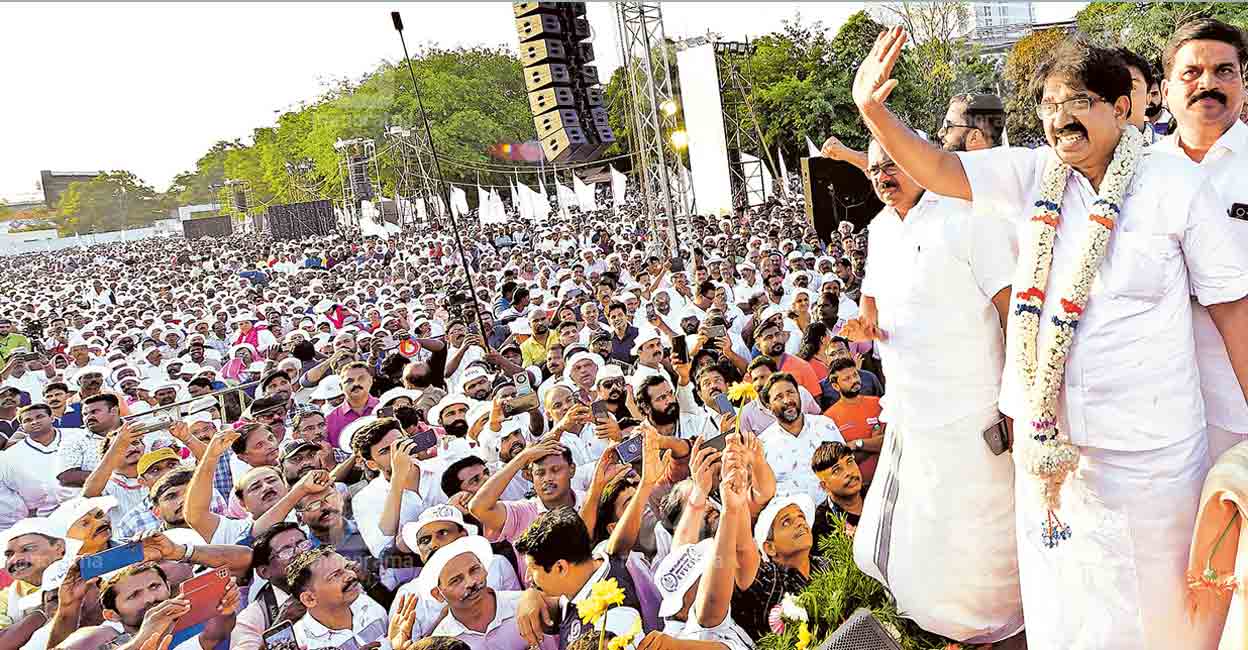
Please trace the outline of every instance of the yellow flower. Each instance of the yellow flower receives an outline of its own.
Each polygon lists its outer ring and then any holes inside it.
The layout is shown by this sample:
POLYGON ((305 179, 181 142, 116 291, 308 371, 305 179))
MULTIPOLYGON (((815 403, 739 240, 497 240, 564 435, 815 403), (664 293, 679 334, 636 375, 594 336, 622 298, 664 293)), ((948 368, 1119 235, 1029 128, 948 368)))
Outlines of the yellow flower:
POLYGON ((592 587, 590 595, 576 605, 578 614, 583 624, 596 623, 605 613, 610 606, 623 604, 625 595, 615 579, 609 579, 595 583, 592 587))
POLYGON ((733 403, 738 405, 748 403, 756 399, 758 395, 756 388, 751 382, 739 382, 732 385, 728 391, 728 397, 733 403))
POLYGON ((607 650, 625 650, 633 641, 637 637, 642 634, 641 620, 639 617, 634 620, 634 624, 625 635, 617 636, 608 643, 607 650))
POLYGON ((802 622, 798 631, 798 637, 796 646, 796 650, 806 650, 812 640, 810 631, 806 622, 802 622))

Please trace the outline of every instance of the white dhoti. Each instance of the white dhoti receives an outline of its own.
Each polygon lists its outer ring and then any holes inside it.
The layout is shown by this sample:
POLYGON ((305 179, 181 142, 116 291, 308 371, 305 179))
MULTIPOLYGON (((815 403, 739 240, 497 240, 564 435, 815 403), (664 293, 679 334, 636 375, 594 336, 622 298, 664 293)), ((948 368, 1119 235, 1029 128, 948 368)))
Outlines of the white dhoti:
POLYGON ((866 500, 854 541, 855 562, 863 571, 886 585, 894 596, 900 612, 926 630, 960 641, 983 644, 1014 636, 1023 626, 1016 548, 1013 481, 1014 469, 1010 455, 992 456, 981 435, 999 416, 994 409, 935 429, 923 430, 903 425, 890 426, 874 480, 866 500))
POLYGON ((1052 548, 1045 548, 1040 531, 1046 516, 1037 481, 1018 468, 1017 494, 1019 566, 1026 620, 1028 646, 1033 650, 1170 650, 1207 648, 1218 631, 1189 622, 1185 616, 1186 568, 1202 484, 1209 467, 1207 440, 1203 432, 1185 441, 1154 451, 1128 452, 1082 447, 1080 465, 1064 486, 1058 517, 1071 528, 1071 537, 1052 548))

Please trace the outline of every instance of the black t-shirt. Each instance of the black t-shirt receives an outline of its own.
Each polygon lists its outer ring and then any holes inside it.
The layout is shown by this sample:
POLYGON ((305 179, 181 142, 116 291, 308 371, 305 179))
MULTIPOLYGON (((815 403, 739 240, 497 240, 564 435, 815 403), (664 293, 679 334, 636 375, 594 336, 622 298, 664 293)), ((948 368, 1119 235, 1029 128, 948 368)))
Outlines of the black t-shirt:
POLYGON ((848 525, 857 527, 861 515, 849 513, 841 509, 825 498, 816 508, 812 530, 814 542, 813 552, 818 555, 822 540, 832 535, 835 528, 834 519, 844 517, 848 525))

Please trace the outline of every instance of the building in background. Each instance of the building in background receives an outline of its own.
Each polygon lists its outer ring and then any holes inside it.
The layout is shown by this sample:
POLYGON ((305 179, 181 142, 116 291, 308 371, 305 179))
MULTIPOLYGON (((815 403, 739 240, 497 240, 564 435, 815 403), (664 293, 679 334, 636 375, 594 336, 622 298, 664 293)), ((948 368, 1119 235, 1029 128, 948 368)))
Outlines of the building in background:
POLYGON ((42 190, 44 194, 44 202, 47 207, 55 210, 63 193, 67 190, 70 184, 77 181, 86 183, 97 177, 101 172, 56 172, 43 169, 40 173, 42 190))
POLYGON ((1036 21, 1034 3, 1003 0, 983 0, 970 3, 970 18, 967 33, 970 39, 982 45, 986 45, 1003 40, 1012 39, 1016 40, 1029 33, 1036 21))

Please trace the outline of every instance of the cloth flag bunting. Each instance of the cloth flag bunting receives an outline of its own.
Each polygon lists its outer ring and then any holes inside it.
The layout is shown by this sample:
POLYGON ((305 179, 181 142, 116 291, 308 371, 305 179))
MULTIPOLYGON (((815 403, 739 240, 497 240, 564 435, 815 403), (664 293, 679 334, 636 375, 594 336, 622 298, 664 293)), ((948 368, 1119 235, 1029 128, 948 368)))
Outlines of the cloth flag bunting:
POLYGON ((815 146, 815 145, 807 135, 805 139, 808 149, 809 157, 821 157, 822 155, 819 148, 815 146))
POLYGON ((625 201, 627 177, 612 166, 610 167, 611 179, 611 186, 613 207, 618 210, 622 206, 625 201))
POLYGON ((781 175, 781 187, 783 195, 786 199, 790 198, 789 175, 787 170, 787 166, 783 157, 782 151, 778 146, 777 153, 778 163, 781 175))
POLYGON ((589 212, 597 209, 594 186, 593 184, 587 184, 578 177, 573 174, 574 190, 577 199, 577 203, 583 212, 589 212))
POLYGON ((469 209, 466 197, 466 192, 462 189, 458 187, 452 186, 451 193, 451 209, 457 217, 465 216, 469 213, 469 209))

